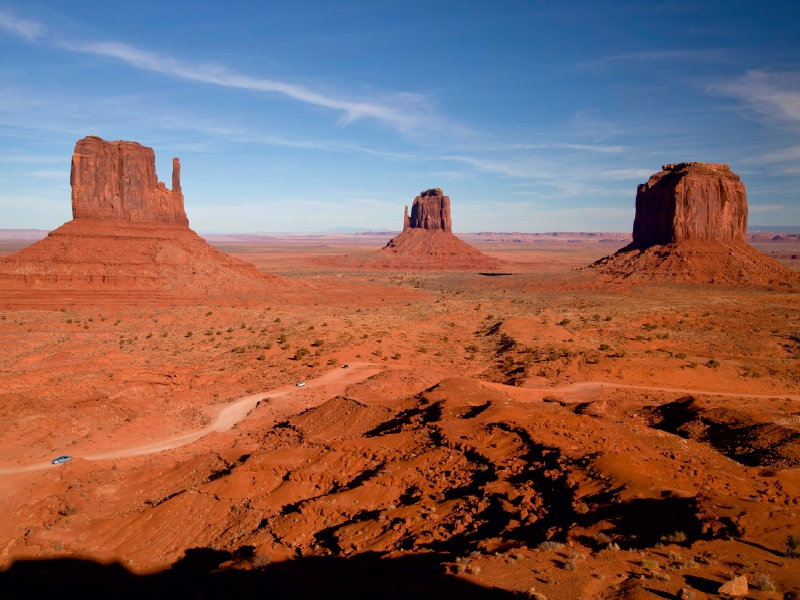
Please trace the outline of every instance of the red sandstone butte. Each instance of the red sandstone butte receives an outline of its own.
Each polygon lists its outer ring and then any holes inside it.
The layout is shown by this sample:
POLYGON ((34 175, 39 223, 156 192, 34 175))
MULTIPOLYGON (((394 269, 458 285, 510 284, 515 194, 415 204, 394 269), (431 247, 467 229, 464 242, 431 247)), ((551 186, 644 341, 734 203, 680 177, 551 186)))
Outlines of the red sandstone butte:
POLYGON ((738 175, 731 172, 728 165, 692 162, 664 165, 662 171, 651 176, 647 183, 638 186, 636 200, 636 215, 633 228, 633 245, 640 248, 679 242, 683 240, 712 240, 725 243, 734 241, 745 242, 748 211, 745 187, 738 175))
POLYGON ((687 162, 665 165, 644 184, 638 185, 632 243, 614 254, 595 263, 591 266, 618 279, 646 282, 735 283, 770 284, 798 281, 798 276, 790 269, 772 260, 746 243, 748 209, 745 186, 727 164, 687 162))
POLYGON ((155 155, 153 149, 134 142, 122 141, 107 142, 98 137, 89 136, 77 142, 73 156, 70 180, 72 188, 72 209, 74 218, 116 219, 125 221, 174 223, 185 226, 189 224, 184 208, 184 200, 180 183, 180 163, 178 158, 173 158, 172 190, 166 188, 163 182, 158 181, 155 169, 155 155))
POLYGON ((172 190, 156 177, 154 151, 137 143, 124 141, 107 142, 92 135, 77 142, 72 161, 71 175, 73 219, 50 233, 45 239, 0 260, 0 307, 8 309, 111 305, 186 305, 212 299, 217 303, 245 303, 287 284, 282 278, 262 273, 251 264, 243 262, 210 246, 188 227, 180 181, 180 163, 176 157, 173 161, 172 190))
POLYGON ((440 188, 425 190, 414 199, 410 216, 405 206, 403 232, 391 240, 381 251, 391 262, 389 266, 414 268, 453 269, 494 268, 500 266, 501 262, 482 253, 472 246, 461 240, 452 233, 452 221, 450 211, 450 198, 444 195, 440 188))

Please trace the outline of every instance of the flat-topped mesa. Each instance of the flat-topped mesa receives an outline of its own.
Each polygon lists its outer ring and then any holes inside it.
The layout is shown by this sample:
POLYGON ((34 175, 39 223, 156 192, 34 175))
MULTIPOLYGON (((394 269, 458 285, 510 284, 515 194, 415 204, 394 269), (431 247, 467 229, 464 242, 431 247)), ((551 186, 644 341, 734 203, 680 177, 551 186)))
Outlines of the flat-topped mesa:
POLYGON ((710 240, 726 243, 734 241, 745 241, 748 211, 745 187, 738 176, 731 171, 728 165, 722 164, 695 162, 666 164, 644 184, 638 186, 636 198, 636 214, 633 229, 633 247, 642 248, 679 242, 685 240, 710 240))
POLYGON ((437 188, 424 191, 414 199, 410 217, 407 216, 407 206, 404 221, 404 230, 409 228, 431 230, 442 230, 452 234, 452 224, 450 212, 450 198, 443 195, 442 189, 437 188))
POLYGON ((72 188, 72 206, 74 218, 111 219, 127 221, 173 223, 188 227, 180 181, 180 164, 178 158, 173 158, 172 191, 156 177, 154 150, 134 142, 122 141, 107 142, 98 137, 89 136, 77 142, 73 156, 70 180, 72 188))

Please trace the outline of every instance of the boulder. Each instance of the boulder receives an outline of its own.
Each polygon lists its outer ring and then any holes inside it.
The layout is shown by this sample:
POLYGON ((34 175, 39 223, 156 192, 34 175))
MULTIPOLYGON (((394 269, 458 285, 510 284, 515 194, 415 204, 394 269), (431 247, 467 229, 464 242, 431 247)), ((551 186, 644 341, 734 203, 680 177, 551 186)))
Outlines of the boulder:
POLYGON ((168 189, 156 176, 154 150, 134 142, 124 141, 107 142, 93 135, 77 141, 73 156, 70 181, 72 186, 72 209, 74 218, 109 219, 138 222, 153 222, 172 223, 188 226, 188 220, 184 208, 184 200, 180 183, 180 164, 178 158, 173 159, 172 190, 168 189))
POLYGON ((746 576, 740 575, 727 582, 720 587, 717 594, 732 596, 740 596, 747 595, 748 591, 748 584, 746 576))

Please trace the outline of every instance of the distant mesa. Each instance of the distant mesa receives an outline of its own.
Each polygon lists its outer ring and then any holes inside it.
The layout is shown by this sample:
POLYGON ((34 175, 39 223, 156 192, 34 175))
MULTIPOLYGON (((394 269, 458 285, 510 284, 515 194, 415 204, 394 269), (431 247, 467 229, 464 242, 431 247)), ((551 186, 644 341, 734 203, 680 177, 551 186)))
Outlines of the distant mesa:
POLYGON ((390 262, 390 266, 415 268, 468 269, 496 268, 503 263, 486 255, 460 239, 452 233, 452 223, 449 197, 444 195, 442 189, 434 188, 425 191, 415 198, 412 204, 410 216, 406 205, 404 215, 404 224, 402 233, 391 240, 380 251, 390 262))
POLYGON ((686 162, 665 165, 644 184, 638 185, 632 243, 617 252, 594 263, 591 267, 619 279, 647 282, 728 283, 768 284, 799 280, 795 272, 772 260, 746 243, 748 210, 745 186, 726 164, 686 162))
POLYGON ((134 142, 122 141, 108 142, 91 135, 77 142, 72 160, 71 177, 73 219, 29 247, 0 259, 0 308, 50 308, 112 304, 124 306, 176 304, 192 304, 202 299, 213 299, 218 303, 240 303, 242 298, 264 295, 276 286, 289 285, 282 278, 261 273, 254 266, 214 249, 189 228, 180 181, 180 161, 173 159, 172 190, 156 178, 154 150, 134 142))

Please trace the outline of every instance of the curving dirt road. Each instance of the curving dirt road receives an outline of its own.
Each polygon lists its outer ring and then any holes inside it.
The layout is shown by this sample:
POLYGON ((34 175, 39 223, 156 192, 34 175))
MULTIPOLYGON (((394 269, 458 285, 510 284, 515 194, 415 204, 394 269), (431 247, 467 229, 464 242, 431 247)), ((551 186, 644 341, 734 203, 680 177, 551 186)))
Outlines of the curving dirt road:
MULTIPOLYGON (((346 385, 359 382, 384 370, 385 366, 366 363, 352 363, 348 369, 333 369, 316 379, 307 381, 305 387, 299 388, 292 383, 266 392, 245 396, 217 410, 210 425, 200 430, 137 446, 79 454, 74 457, 89 460, 118 459, 155 453, 180 447, 194 442, 210 433, 227 431, 246 418, 259 401, 268 396, 273 403, 276 399, 286 400, 306 389, 311 389, 325 385, 337 385, 342 387, 342 394, 346 385)), ((599 381, 586 381, 558 387, 538 388, 510 388, 519 391, 545 394, 552 393, 580 395, 607 387, 717 396, 766 399, 777 397, 786 397, 800 400, 800 394, 746 394, 731 392, 715 392, 704 390, 621 384, 599 381)), ((0 469, 0 475, 39 470, 54 467, 48 460, 21 466, 0 469)), ((504 385, 481 382, 491 387, 508 388, 504 385)))
MULTIPOLYGON (((210 433, 227 431, 240 422, 255 408, 259 401, 267 397, 273 402, 277 399, 286 400, 304 390, 334 385, 343 389, 348 385, 362 381, 382 371, 383 366, 366 363, 351 363, 348 369, 336 368, 315 379, 307 381, 305 387, 298 387, 294 384, 290 384, 264 392, 242 397, 229 404, 217 409, 212 415, 212 422, 205 428, 192 432, 137 446, 100 451, 83 454, 77 453, 73 457, 93 461, 97 460, 116 459, 151 454, 180 447, 194 442, 210 433)), ((0 475, 39 470, 54 467, 49 460, 20 466, 0 469, 0 475)))

